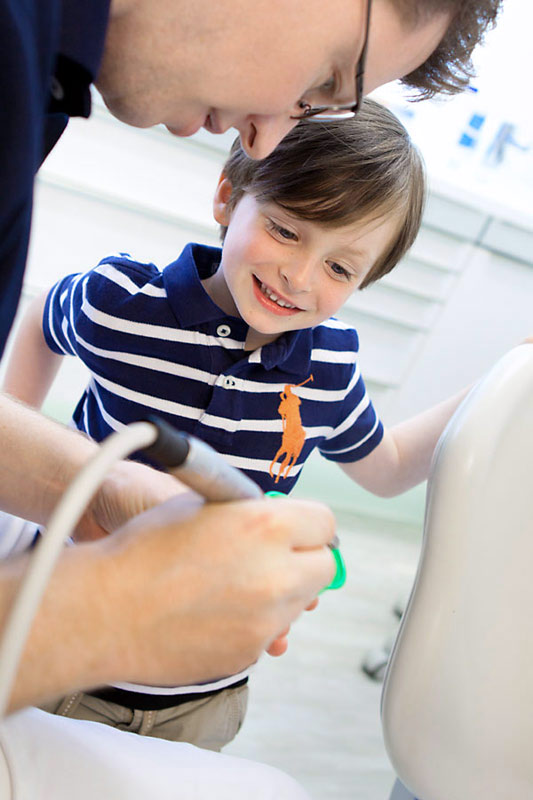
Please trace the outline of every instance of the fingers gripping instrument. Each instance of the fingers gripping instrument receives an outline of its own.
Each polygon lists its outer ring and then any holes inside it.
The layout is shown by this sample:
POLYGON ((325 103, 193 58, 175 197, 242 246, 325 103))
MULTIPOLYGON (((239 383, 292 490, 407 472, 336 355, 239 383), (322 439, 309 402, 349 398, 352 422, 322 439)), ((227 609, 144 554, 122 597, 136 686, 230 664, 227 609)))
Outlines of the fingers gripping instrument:
MULTIPOLYGON (((243 473, 231 466, 210 446, 198 439, 178 431, 166 422, 155 417, 150 417, 149 421, 156 426, 158 434, 154 443, 143 450, 145 454, 207 500, 213 502, 220 502, 263 497, 260 487, 243 473)), ((321 591, 342 588, 346 579, 346 569, 339 547, 338 537, 336 535, 329 545, 336 565, 336 573, 331 583, 321 591)), ((267 496, 285 496, 279 492, 266 492, 267 496)))
MULTIPOLYGON (((331 582, 321 590, 321 593, 327 590, 333 590, 342 588, 346 581, 346 568, 345 563, 339 548, 340 544, 339 538, 336 534, 332 541, 328 545, 332 553, 336 567, 336 572, 331 582)), ((285 496, 282 492, 274 491, 270 491, 265 494, 270 497, 285 496)))

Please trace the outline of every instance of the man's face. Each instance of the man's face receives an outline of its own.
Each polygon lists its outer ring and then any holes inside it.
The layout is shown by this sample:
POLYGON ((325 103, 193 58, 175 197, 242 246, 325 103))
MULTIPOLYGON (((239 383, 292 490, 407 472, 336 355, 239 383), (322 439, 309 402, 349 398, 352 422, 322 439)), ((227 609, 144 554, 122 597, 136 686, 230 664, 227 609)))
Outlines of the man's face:
MULTIPOLYGON (((354 74, 364 40, 366 0, 216 0, 194 0, 160 0, 156 6, 147 1, 131 3, 131 10, 118 14, 113 3, 103 62, 97 85, 112 113, 129 124, 144 127, 162 123, 175 135, 189 136, 202 127, 219 134, 231 127, 238 128, 245 149, 253 158, 265 158, 296 122, 290 115, 298 113, 297 104, 302 98, 313 105, 354 102, 354 74)), ((441 40, 449 21, 445 15, 438 15, 416 28, 406 26, 389 0, 373 0, 369 32, 364 88, 366 94, 382 84, 405 75, 424 62, 441 40)))

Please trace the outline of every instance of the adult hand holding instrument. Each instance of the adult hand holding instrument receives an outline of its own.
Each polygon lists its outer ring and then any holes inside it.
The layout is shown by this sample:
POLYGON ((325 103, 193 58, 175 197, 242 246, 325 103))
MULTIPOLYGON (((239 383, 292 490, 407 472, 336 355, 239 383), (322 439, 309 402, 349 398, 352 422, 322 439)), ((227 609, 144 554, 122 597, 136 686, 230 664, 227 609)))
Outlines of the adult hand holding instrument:
POLYGON ((87 504, 109 469, 116 461, 127 457, 133 452, 147 448, 159 441, 158 447, 150 455, 168 468, 172 452, 179 454, 172 456, 173 468, 169 471, 208 500, 217 501, 251 498, 261 496, 261 490, 246 476, 228 465, 221 456, 198 440, 179 434, 170 426, 153 421, 135 423, 112 435, 101 445, 96 456, 83 468, 66 491, 51 518, 45 534, 38 542, 12 608, 0 645, 0 720, 5 713, 19 662, 32 621, 38 608, 55 564, 65 543, 81 517, 87 504))
MULTIPOLYGON (((262 491, 254 482, 243 473, 230 466, 214 449, 197 438, 186 435, 159 419, 150 418, 159 430, 159 436, 154 444, 145 449, 145 453, 185 484, 200 494, 209 501, 228 501, 262 497, 262 491)), ((342 588, 346 580, 346 569, 339 547, 339 540, 336 535, 329 544, 336 566, 336 573, 332 581, 322 591, 342 588)), ((266 492, 267 497, 284 497, 283 492, 266 492)))

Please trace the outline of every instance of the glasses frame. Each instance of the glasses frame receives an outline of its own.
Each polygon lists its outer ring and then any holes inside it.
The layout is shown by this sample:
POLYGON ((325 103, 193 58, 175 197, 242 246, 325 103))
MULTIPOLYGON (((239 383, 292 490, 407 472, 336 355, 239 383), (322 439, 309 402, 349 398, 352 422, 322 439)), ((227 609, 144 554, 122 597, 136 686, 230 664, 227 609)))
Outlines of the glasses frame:
POLYGON ((304 108, 301 114, 291 115, 291 119, 301 120, 304 119, 310 119, 318 122, 323 121, 353 118, 360 109, 363 98, 363 84, 365 69, 367 51, 372 0, 367 0, 365 24, 365 34, 361 53, 356 66, 355 83, 355 100, 354 104, 313 106, 303 101, 300 102, 304 108))

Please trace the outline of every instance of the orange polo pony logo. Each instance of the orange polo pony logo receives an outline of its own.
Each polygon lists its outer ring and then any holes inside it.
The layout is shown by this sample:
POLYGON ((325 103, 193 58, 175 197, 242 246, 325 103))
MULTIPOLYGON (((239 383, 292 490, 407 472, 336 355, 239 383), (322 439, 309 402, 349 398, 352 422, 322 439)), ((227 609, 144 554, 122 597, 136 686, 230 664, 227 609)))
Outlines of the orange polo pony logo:
POLYGON ((296 462, 305 441, 305 432, 302 425, 299 408, 301 401, 299 397, 292 393, 292 389, 313 381, 312 373, 309 378, 300 384, 285 385, 284 391, 280 393, 281 402, 278 407, 278 411, 282 419, 282 443, 269 468, 270 477, 274 477, 273 472, 274 466, 280 457, 285 456, 280 464, 279 471, 275 479, 275 483, 279 482, 280 477, 287 478, 290 471, 296 462))

